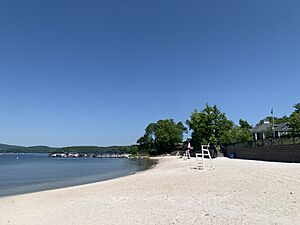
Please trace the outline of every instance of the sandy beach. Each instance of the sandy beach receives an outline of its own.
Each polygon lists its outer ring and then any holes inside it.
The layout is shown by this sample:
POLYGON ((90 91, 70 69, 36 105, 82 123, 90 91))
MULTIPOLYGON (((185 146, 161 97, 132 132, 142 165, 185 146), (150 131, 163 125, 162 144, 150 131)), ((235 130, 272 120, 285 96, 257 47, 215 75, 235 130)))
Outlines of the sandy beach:
POLYGON ((129 176, 102 182, 73 187, 28 194, 0 198, 0 224, 27 225, 72 225, 126 224, 130 225, 155 224, 276 224, 300 224, 300 164, 239 160, 233 160, 225 158, 213 159, 215 170, 196 170, 196 160, 192 159, 185 161, 172 156, 167 158, 159 158, 159 163, 155 168, 129 176))

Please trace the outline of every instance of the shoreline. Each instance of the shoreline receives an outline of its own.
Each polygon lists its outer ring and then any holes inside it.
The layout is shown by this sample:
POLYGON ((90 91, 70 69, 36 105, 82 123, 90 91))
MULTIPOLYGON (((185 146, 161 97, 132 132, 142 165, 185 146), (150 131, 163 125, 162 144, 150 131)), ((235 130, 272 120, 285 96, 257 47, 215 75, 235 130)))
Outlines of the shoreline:
POLYGON ((199 171, 195 169, 196 163, 194 159, 185 161, 176 157, 159 157, 157 163, 153 168, 138 172, 134 174, 105 181, 58 189, 0 198, 0 209, 1 213, 0 224, 37 224, 50 225, 57 224, 61 225, 68 224, 127 224, 227 224, 300 224, 300 195, 298 190, 300 183, 300 164, 268 162, 221 158, 213 160, 215 170, 199 171))

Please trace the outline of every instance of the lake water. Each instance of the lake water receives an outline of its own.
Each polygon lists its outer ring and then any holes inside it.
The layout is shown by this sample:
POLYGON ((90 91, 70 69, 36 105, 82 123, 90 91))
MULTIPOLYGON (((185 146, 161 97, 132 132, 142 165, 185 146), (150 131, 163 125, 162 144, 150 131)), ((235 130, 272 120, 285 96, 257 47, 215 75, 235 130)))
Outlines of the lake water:
POLYGON ((47 154, 33 154, 26 153, 22 154, 0 154, 0 197, 5 196, 26 193, 84 184, 111 179, 131 174, 135 172, 147 169, 154 165, 154 161, 147 159, 122 159, 100 158, 53 158, 47 157, 47 154))

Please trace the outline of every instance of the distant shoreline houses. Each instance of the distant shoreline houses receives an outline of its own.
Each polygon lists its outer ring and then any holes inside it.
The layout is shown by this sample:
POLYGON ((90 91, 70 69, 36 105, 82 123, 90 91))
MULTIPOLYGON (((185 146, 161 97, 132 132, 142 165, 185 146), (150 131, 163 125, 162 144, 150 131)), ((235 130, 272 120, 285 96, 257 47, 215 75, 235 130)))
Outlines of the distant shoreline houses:
POLYGON ((291 130, 293 130, 289 127, 289 123, 287 122, 278 124, 274 124, 274 125, 268 121, 266 121, 262 124, 258 125, 250 130, 253 133, 254 137, 255 140, 259 140, 269 138, 271 137, 280 138, 285 135, 288 135, 291 130))
POLYGON ((130 158, 131 156, 131 154, 97 154, 90 154, 78 153, 68 152, 66 153, 51 153, 48 155, 49 157, 64 158, 130 158))

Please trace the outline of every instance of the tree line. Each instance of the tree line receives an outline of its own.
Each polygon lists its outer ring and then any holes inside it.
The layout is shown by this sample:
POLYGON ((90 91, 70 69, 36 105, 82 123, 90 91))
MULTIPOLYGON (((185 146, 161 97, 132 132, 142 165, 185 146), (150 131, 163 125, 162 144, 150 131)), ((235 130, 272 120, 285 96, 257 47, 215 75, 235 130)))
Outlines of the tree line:
MULTIPOLYGON (((224 112, 221 112, 217 105, 211 106, 208 103, 202 111, 195 110, 192 112, 190 118, 185 121, 186 126, 181 122, 176 123, 173 119, 165 119, 150 123, 145 129, 145 133, 137 141, 138 146, 137 151, 142 154, 159 155, 157 154, 169 153, 175 150, 178 143, 182 142, 184 134, 189 130, 192 131, 191 136, 191 143, 195 149, 199 149, 202 144, 210 143, 216 145, 225 145, 249 141, 253 140, 253 136, 250 130, 252 127, 246 120, 240 119, 238 125, 234 124, 233 121, 227 118, 224 112)), ((285 116, 280 118, 274 117, 267 117, 264 119, 259 121, 257 125, 261 124, 266 120, 272 122, 273 118, 275 123, 289 122, 293 135, 300 135, 300 103, 294 105, 295 109, 289 117, 285 116)))
POLYGON ((73 153, 94 154, 121 154, 125 153, 138 154, 138 149, 137 145, 125 146, 110 146, 106 147, 92 146, 75 146, 56 148, 45 146, 34 146, 30 147, 14 146, 0 144, 0 152, 3 153, 67 153, 65 152, 73 153))

